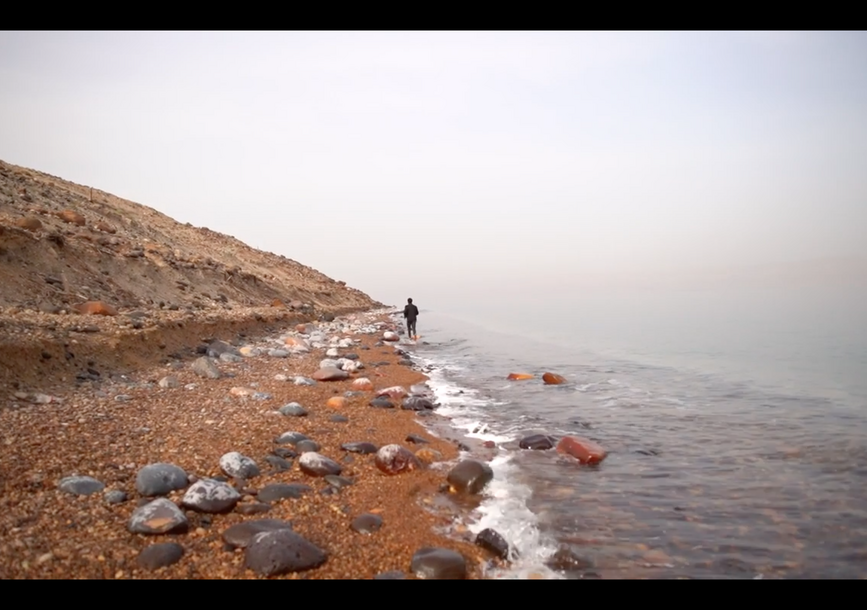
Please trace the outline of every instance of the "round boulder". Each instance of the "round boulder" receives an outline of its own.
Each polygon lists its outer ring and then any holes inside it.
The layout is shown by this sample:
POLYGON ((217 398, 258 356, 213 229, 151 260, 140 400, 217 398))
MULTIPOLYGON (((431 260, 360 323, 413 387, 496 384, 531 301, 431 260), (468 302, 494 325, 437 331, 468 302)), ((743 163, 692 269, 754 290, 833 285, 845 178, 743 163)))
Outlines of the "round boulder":
POLYGON ((256 534, 246 548, 245 561, 245 567, 262 576, 270 576, 313 569, 327 562, 327 554, 312 543, 293 531, 288 529, 280 530, 256 534))
POLYGON ((490 466, 486 463, 471 459, 467 459, 462 461, 451 470, 447 476, 447 480, 452 489, 457 493, 468 494, 476 494, 481 492, 489 481, 493 479, 494 473, 490 466))
POLYGON ((201 479, 191 486, 183 497, 182 504, 187 507, 200 512, 209 513, 221 513, 231 511, 241 498, 240 494, 230 485, 213 479, 201 479))
POLYGON ((151 545, 142 550, 135 561, 139 567, 151 571, 177 563, 184 556, 184 549, 180 544, 173 542, 166 542, 151 545))
POLYGON ((397 444, 391 444, 383 447, 378 450, 375 457, 375 464, 381 472, 391 475, 406 472, 421 468, 421 463, 411 451, 397 444))
POLYGON ((425 547, 417 551, 412 558, 410 570, 418 579, 467 579, 467 564, 465 558, 460 554, 449 549, 425 547))
POLYGON ((220 466, 224 473, 234 478, 243 479, 249 479, 260 475, 259 467, 254 460, 237 452, 231 452, 223 455, 220 459, 220 466))

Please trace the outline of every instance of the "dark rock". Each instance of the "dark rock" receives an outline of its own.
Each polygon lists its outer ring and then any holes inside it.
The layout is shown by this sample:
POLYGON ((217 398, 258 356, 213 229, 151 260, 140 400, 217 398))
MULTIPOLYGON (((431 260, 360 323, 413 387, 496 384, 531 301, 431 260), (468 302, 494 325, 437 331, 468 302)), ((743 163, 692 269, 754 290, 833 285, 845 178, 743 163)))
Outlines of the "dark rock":
POLYGON ((103 483, 91 477, 85 476, 72 476, 64 478, 59 482, 59 490, 75 495, 81 495, 86 496, 103 491, 105 487, 103 483))
POLYGON ((358 360, 359 358, 358 354, 352 353, 348 353, 343 357, 350 360, 358 360))
POLYGON ((351 442, 349 443, 345 443, 341 445, 341 449, 349 452, 363 454, 367 454, 376 453, 378 449, 374 444, 367 442, 351 442))
POLYGON ((335 461, 325 456, 315 452, 308 452, 302 454, 298 459, 299 466, 302 472, 311 476, 339 475, 343 468, 335 461))
POLYGON ((350 528, 354 531, 363 534, 369 535, 379 530, 383 524, 383 519, 377 515, 368 513, 369 514, 363 514, 355 518, 351 523, 350 528))
POLYGON ((465 558, 460 554, 449 549, 425 547, 417 551, 412 558, 410 570, 420 579, 467 579, 467 564, 465 558))
POLYGON ((245 521, 231 526, 223 532, 222 537, 226 544, 234 548, 246 548, 250 543, 256 534, 287 529, 292 529, 292 523, 288 521, 272 519, 261 519, 259 520, 245 521))
POLYGON ((165 498, 158 498, 134 510, 128 524, 129 531, 133 533, 148 534, 158 534, 181 533, 186 532, 189 524, 186 517, 176 504, 165 498))
POLYGON ((369 406, 377 408, 395 408, 394 403, 388 398, 384 396, 379 396, 370 401, 369 406))
POLYGON ((306 439, 299 441, 295 444, 295 448, 298 453, 303 455, 304 453, 320 451, 318 450, 322 447, 318 443, 310 439, 306 439))
POLYGON ((547 435, 537 434, 522 438, 519 442, 519 446, 521 449, 542 450, 552 449, 556 443, 556 439, 547 435))
POLYGON ((373 579, 379 580, 402 579, 406 579, 406 575, 404 572, 397 570, 390 571, 381 573, 374 576, 373 579))
POLYGON ((409 396, 403 400, 401 407, 404 410, 420 411, 429 410, 434 410, 435 406, 429 399, 418 396, 409 396))
POLYGON ((128 501, 128 496, 126 492, 119 490, 112 490, 105 493, 105 501, 110 504, 119 504, 128 501))
POLYGON ((284 529, 275 531, 256 534, 246 549, 245 562, 245 567, 262 576, 269 576, 312 569, 324 564, 327 560, 327 554, 307 540, 291 530, 284 529))
POLYGON ((345 423, 349 421, 348 417, 347 417, 343 415, 338 414, 331 416, 330 420, 331 422, 340 423, 345 423))
POLYGON ((273 455, 269 455, 264 458, 266 462, 268 462, 274 470, 279 471, 284 471, 292 469, 292 462, 280 457, 273 455))
POLYGON ((173 542, 166 542, 151 545, 142 550, 135 561, 139 567, 151 571, 177 563, 184 556, 184 549, 180 544, 173 542))
POLYGON ((298 454, 294 451, 290 449, 284 448, 276 448, 271 451, 272 454, 285 459, 297 457, 298 454))
POLYGON ((340 489, 347 487, 354 484, 354 480, 345 477, 341 477, 336 475, 326 475, 324 478, 325 482, 331 486, 340 489))
POLYGON ((457 493, 474 494, 480 493, 493 477, 493 471, 488 464, 476 460, 468 459, 462 461, 451 470, 447 477, 447 481, 457 493))
POLYGON ((269 511, 271 508, 270 504, 259 502, 253 502, 251 503, 240 504, 236 505, 235 512, 245 515, 251 515, 264 513, 269 511))
POLYGON ((502 559, 508 559, 509 551, 509 545, 505 539, 497 532, 490 528, 486 528, 477 535, 474 543, 502 559))
POLYGON ((411 434, 406 437, 405 441, 420 444, 425 444, 429 443, 429 441, 420 436, 413 434, 411 434))
POLYGON ((237 452, 231 452, 223 455, 220 459, 220 467, 227 475, 236 478, 247 479, 255 477, 260 475, 260 471, 258 466, 254 460, 237 452))
POLYGON ((275 443, 280 444, 285 444, 296 445, 299 441, 308 439, 308 437, 302 433, 293 431, 289 431, 284 433, 276 439, 275 438, 275 443))
POLYGON ((182 505, 200 512, 211 513, 219 513, 231 511, 239 501, 241 497, 237 490, 225 483, 212 479, 200 479, 188 489, 183 498, 182 505))
POLYGON ((271 502, 283 499, 298 499, 305 493, 313 491, 311 487, 300 483, 273 483, 265 486, 258 493, 257 498, 262 502, 271 502))
POLYGON ((572 549, 567 546, 562 546, 547 560, 546 565, 552 569, 559 571, 567 571, 584 570, 593 567, 593 563, 577 555, 572 549))

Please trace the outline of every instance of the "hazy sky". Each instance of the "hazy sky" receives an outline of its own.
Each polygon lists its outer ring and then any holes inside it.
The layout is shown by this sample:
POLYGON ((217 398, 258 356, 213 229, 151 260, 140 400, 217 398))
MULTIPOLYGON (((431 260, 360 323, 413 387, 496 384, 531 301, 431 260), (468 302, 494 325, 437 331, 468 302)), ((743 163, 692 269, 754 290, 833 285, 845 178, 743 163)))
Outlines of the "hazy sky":
POLYGON ((485 296, 574 290, 607 277, 652 277, 680 269, 794 261, 819 257, 867 255, 867 34, 860 32, 625 32, 193 32, 2 32, 0 38, 0 158, 98 188, 152 207, 178 220, 233 235, 255 247, 286 255, 389 303, 402 303, 408 295, 428 307, 485 296))

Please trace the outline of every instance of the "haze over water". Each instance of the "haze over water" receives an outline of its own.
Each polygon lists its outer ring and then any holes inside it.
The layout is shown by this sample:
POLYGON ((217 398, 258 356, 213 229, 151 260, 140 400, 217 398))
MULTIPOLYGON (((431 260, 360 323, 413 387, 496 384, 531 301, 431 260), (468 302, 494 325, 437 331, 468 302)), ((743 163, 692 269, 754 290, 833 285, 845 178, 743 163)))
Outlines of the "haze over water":
POLYGON ((563 544, 585 562, 563 573, 568 577, 759 578, 850 578, 867 576, 867 375, 867 321, 862 304, 865 291, 856 287, 824 291, 761 287, 662 294, 589 296, 553 303, 544 311, 499 305, 480 324, 426 309, 418 321, 424 343, 412 349, 433 368, 432 385, 443 384, 447 411, 458 427, 481 431, 477 437, 495 439, 509 459, 508 481, 531 490, 523 503, 535 516, 540 538, 528 537, 521 525, 528 517, 505 501, 522 493, 504 491, 482 513, 479 524, 498 527, 524 543, 523 556, 533 557, 510 574, 527 576, 563 544), (532 433, 584 436, 600 443, 611 453, 599 467, 583 467, 552 452, 518 451, 515 440, 532 433), (549 370, 566 376, 569 387, 543 386, 538 376, 549 370), (535 381, 506 382, 509 372, 534 372, 535 381))

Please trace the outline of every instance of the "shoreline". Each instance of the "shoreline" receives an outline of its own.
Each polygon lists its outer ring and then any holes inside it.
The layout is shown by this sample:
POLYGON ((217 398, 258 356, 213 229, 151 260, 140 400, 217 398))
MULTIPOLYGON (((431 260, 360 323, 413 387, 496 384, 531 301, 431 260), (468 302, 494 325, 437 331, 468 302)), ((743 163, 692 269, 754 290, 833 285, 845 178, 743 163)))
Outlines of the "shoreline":
MULTIPOLYGON (((494 556, 473 543, 441 535, 462 508, 441 491, 450 463, 459 458, 459 431, 439 437, 437 430, 447 430, 448 419, 430 413, 431 430, 411 411, 368 407, 374 392, 348 398, 344 407, 331 408, 325 402, 350 390, 352 378, 368 377, 377 389, 423 383, 427 375, 397 363, 401 355, 388 343, 378 346, 383 330, 396 329, 389 311, 371 310, 337 318, 337 324, 374 315, 383 326, 376 334, 352 336, 361 342, 339 352, 355 352, 365 367, 345 381, 319 381, 316 386, 294 386, 293 376, 312 376, 327 350, 314 348, 304 356, 274 357, 265 354, 217 364, 229 377, 208 380, 192 373, 192 354, 116 376, 103 373, 98 380, 59 383, 48 389, 19 384, 18 391, 36 390, 63 400, 40 405, 8 397, 0 415, 3 428, 2 516, 0 520, 0 578, 168 578, 264 578, 244 568, 243 550, 223 550, 222 532, 235 523, 261 518, 290 520, 295 531, 325 551, 329 558, 321 567, 271 578, 306 579, 365 579, 398 570, 410 579, 412 554, 429 545, 457 551, 467 559, 467 578, 483 578, 482 569, 494 556), (268 483, 301 483, 313 489, 299 498, 272 502, 267 512, 254 515, 188 512, 188 534, 132 535, 126 525, 140 498, 135 486, 136 472, 148 463, 171 462, 198 478, 221 476, 219 457, 232 450, 256 460, 262 475, 238 483, 243 496, 238 506, 256 504, 257 493, 268 483), (274 438, 289 430, 302 432, 322 446, 318 452, 338 462, 352 484, 333 494, 325 481, 301 472, 296 458, 290 470, 274 471, 264 459, 275 447, 274 438), (366 441, 381 446, 395 442, 417 453, 421 446, 441 453, 441 465, 390 476, 377 471, 372 455, 351 454, 339 449, 342 443, 366 441), (179 562, 150 572, 137 565, 138 554, 148 545, 169 541, 179 542, 185 551, 179 562), (83 497, 58 490, 60 479, 73 475, 91 476, 105 484, 105 490, 83 497), (349 529, 353 519, 364 513, 379 515, 382 527, 368 536, 349 529), (294 401, 309 412, 305 417, 286 417, 275 410, 294 401), (124 491, 129 499, 116 505, 106 502, 105 491, 124 491), (157 382, 165 376, 176 376, 178 387, 162 388, 157 382), (418 445, 406 440, 411 433, 429 441, 418 445), (344 415, 348 422, 331 422, 333 415, 344 415)), ((281 311, 269 319, 254 319, 264 331, 243 339, 242 345, 278 348, 273 337, 303 323, 281 311)), ((169 322, 178 346, 202 332, 202 325, 169 322)), ((232 342, 237 331, 229 333, 216 316, 213 320, 214 339, 232 342)), ((94 316, 69 316, 78 324, 111 324, 94 316)), ((180 504, 185 490, 169 493, 168 498, 180 504)))

